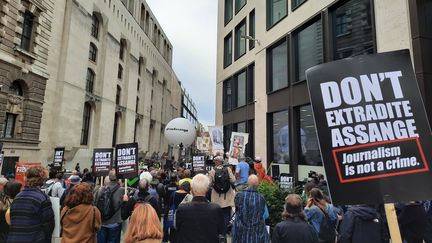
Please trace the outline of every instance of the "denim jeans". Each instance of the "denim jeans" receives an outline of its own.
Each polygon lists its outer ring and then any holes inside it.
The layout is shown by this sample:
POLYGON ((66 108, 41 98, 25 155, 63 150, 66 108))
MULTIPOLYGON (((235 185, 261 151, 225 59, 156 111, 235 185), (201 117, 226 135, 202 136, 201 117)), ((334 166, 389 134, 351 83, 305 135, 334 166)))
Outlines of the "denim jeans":
POLYGON ((113 228, 110 228, 102 226, 97 235, 97 239, 98 243, 120 243, 121 233, 122 226, 120 223, 119 225, 113 228))

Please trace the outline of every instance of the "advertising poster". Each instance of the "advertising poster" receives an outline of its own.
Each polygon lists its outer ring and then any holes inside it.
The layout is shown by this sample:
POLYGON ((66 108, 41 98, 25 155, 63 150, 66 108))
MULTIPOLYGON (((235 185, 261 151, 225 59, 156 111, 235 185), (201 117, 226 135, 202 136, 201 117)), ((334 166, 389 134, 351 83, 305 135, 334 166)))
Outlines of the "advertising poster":
POLYGON ((214 126, 209 126, 209 133, 212 143, 212 148, 213 154, 219 153, 223 154, 224 153, 223 134, 223 129, 222 127, 214 126))
POLYGON ((410 58, 409 50, 398 51, 350 58, 316 66, 307 70, 306 74, 321 151, 333 203, 338 204, 373 204, 423 200, 432 198, 432 176, 431 172, 432 146, 431 132, 410 58))
POLYGON ((94 176, 100 177, 101 176, 107 176, 112 167, 113 149, 109 148, 100 148, 98 149, 94 149, 93 156, 93 172, 94 176))
POLYGON ((136 177, 138 174, 138 144, 136 143, 130 143, 126 144, 120 144, 116 145, 116 173, 118 177, 119 178, 124 179, 128 179, 136 177))
POLYGON ((25 183, 25 174, 28 168, 35 166, 39 166, 42 164, 39 162, 17 162, 15 166, 16 170, 15 177, 15 179, 22 183, 23 186, 25 183))
POLYGON ((206 171, 205 160, 205 156, 193 156, 192 169, 195 174, 198 173, 205 173, 206 171))
POLYGON ((229 163, 238 162, 238 157, 242 154, 244 155, 246 147, 246 145, 248 142, 248 133, 244 133, 232 132, 231 135, 231 140, 229 154, 230 159, 229 163))
POLYGON ((63 147, 61 148, 55 148, 54 153, 53 167, 54 169, 61 170, 63 165, 64 155, 65 148, 63 147))

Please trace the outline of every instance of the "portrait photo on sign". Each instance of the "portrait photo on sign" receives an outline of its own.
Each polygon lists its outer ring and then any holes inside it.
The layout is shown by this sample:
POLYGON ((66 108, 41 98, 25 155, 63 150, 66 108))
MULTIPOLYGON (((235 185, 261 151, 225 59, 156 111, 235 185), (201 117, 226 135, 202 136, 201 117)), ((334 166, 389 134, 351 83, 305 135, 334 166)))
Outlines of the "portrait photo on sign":
POLYGON ((229 156, 234 159, 238 159, 240 155, 244 155, 245 151, 246 144, 248 143, 248 133, 242 133, 232 132, 231 137, 231 142, 230 147, 229 156))

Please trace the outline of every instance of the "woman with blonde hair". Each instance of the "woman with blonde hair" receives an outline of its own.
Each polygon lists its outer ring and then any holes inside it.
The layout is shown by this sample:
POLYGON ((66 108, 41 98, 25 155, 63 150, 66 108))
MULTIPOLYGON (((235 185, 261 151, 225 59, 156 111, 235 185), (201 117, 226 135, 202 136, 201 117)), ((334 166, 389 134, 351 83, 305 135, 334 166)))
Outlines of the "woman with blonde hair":
POLYGON ((124 243, 158 243, 162 242, 163 234, 160 221, 156 212, 150 204, 146 203, 139 203, 135 208, 131 216, 129 225, 126 233, 124 243))

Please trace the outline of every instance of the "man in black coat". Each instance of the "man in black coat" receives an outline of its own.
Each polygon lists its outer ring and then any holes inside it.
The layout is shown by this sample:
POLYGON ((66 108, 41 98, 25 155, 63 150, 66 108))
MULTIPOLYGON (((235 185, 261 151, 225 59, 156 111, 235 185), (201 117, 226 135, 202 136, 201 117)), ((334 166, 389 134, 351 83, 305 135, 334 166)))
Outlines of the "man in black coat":
POLYGON ((202 174, 198 174, 193 178, 192 183, 193 198, 192 202, 180 205, 176 212, 176 221, 175 225, 177 233, 175 242, 190 243, 200 243, 204 242, 209 243, 219 243, 219 240, 223 232, 223 212, 219 205, 209 202, 205 196, 210 183, 208 177, 202 174))
POLYGON ((295 243, 299 242, 304 243, 318 243, 318 237, 312 225, 308 224, 306 217, 303 212, 302 207, 302 200, 300 196, 296 194, 289 194, 286 199, 285 209, 283 213, 283 217, 285 220, 277 224, 273 230, 272 243, 295 243))
POLYGON ((138 190, 139 190, 137 195, 130 198, 126 195, 123 196, 123 203, 121 209, 121 216, 123 220, 125 220, 130 217, 137 203, 149 203, 155 210, 158 215, 159 219, 161 214, 161 210, 159 206, 158 201, 155 197, 151 196, 149 192, 148 193, 149 186, 149 182, 145 179, 141 179, 139 182, 138 186, 138 190))

